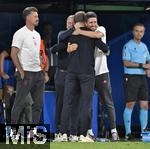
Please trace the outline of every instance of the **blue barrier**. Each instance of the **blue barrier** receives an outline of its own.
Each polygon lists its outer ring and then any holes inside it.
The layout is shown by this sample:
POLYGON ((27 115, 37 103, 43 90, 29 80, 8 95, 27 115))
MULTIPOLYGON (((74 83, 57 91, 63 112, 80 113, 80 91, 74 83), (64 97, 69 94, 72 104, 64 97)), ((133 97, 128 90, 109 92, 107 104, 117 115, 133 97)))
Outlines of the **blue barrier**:
MULTIPOLYGON (((46 91, 44 97, 44 110, 43 114, 44 120, 44 124, 50 124, 50 132, 54 133, 55 131, 56 133, 55 120, 55 115, 56 105, 55 107, 56 103, 56 93, 53 91, 46 91)), ((94 92, 93 101, 93 106, 92 121, 92 128, 95 135, 96 137, 98 134, 98 116, 97 118, 98 114, 98 96, 97 92, 94 92)))
POLYGON ((93 107, 92 111, 93 109, 92 116, 92 128, 93 132, 96 137, 98 136, 98 104, 99 106, 98 101, 98 94, 95 90, 93 98, 93 107))
MULTIPOLYGON (((55 124, 55 120, 56 100, 56 93, 53 91, 45 91, 44 96, 44 104, 42 120, 44 123, 45 124, 50 124, 50 128, 48 128, 48 132, 50 129, 50 132, 54 133, 56 130, 55 124)), ((92 128, 95 136, 99 135, 98 134, 98 96, 97 92, 94 92, 93 101, 93 105, 92 122, 92 128)), ((135 117, 137 117, 139 110, 138 104, 137 106, 135 106, 135 107, 132 119, 132 124, 133 126, 139 124, 139 120, 138 117, 135 121, 135 117)), ((4 122, 4 115, 3 108, 1 100, 0 101, 0 124, 3 124, 4 122)), ((122 120, 122 115, 120 115, 120 117, 116 117, 117 119, 117 125, 120 125, 118 118, 122 120)), ((118 113, 120 109, 116 109, 116 113, 118 113)), ((149 117, 149 123, 150 121, 150 115, 149 117)), ((123 123, 121 123, 121 126, 123 126, 123 123)), ((149 110, 149 115, 150 113, 150 108, 149 110)), ((108 122, 109 121, 105 122, 108 123, 108 122)), ((118 114, 116 115, 118 116, 118 114)))
POLYGON ((44 98, 44 106, 43 115, 44 119, 43 117, 44 124, 50 124, 50 132, 54 133, 55 132, 56 132, 55 120, 55 116, 56 106, 55 107, 56 103, 56 93, 53 91, 45 91, 44 98))
MULTIPOLYGON (((42 122, 43 120, 44 124, 46 124, 50 125, 50 128, 46 128, 48 129, 49 132, 49 129, 51 133, 52 133, 56 132, 55 119, 56 102, 56 95, 55 91, 45 91, 44 96, 44 104, 43 113, 42 122)), ((98 100, 97 96, 98 98, 97 92, 94 92, 93 101, 93 105, 92 122, 92 128, 95 135, 96 137, 98 134, 98 119, 97 114, 98 116, 98 100)), ((0 124, 4 123, 4 116, 2 103, 0 101, 0 124)))

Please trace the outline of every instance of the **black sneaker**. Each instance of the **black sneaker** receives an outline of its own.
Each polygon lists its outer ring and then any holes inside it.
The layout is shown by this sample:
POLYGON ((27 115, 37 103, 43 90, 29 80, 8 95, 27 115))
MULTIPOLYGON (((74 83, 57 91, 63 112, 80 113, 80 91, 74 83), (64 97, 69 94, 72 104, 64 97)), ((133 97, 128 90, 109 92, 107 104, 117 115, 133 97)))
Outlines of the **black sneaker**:
POLYGON ((150 127, 146 127, 144 130, 144 132, 150 131, 150 127))
POLYGON ((129 133, 130 134, 125 135, 125 140, 128 141, 133 141, 134 139, 134 138, 133 134, 129 133))

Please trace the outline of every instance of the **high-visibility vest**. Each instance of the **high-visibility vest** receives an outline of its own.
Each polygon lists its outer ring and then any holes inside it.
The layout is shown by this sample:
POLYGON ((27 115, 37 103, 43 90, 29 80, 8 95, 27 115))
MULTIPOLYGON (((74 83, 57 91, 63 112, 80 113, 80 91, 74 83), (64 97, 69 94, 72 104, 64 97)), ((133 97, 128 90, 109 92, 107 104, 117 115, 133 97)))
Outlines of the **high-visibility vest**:
POLYGON ((46 68, 47 64, 47 57, 45 51, 45 49, 44 40, 41 40, 40 46, 40 50, 41 62, 41 66, 43 70, 46 68))

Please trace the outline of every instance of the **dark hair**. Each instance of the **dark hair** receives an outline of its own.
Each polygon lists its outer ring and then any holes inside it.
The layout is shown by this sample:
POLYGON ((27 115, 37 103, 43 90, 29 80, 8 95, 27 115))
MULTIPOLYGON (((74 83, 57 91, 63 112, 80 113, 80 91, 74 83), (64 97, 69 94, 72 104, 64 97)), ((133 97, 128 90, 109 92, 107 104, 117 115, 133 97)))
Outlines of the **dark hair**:
POLYGON ((23 18, 26 19, 26 17, 32 13, 33 12, 37 12, 38 14, 38 9, 35 7, 26 7, 23 11, 23 18))
POLYGON ((90 11, 86 13, 86 17, 88 21, 89 18, 97 18, 97 16, 95 12, 91 11, 90 11))
POLYGON ((136 26, 140 26, 145 28, 144 24, 140 23, 137 23, 133 25, 133 31, 136 26))
POLYGON ((80 22, 86 22, 86 15, 84 11, 79 11, 75 13, 74 17, 74 21, 75 23, 80 22))

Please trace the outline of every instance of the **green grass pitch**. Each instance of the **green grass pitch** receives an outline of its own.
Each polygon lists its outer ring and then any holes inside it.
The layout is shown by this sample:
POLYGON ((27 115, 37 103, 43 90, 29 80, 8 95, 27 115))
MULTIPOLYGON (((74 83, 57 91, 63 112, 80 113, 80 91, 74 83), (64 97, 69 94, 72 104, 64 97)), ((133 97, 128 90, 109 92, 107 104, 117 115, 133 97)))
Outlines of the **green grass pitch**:
POLYGON ((103 142, 87 143, 67 143, 63 142, 65 143, 50 143, 50 149, 150 149, 150 143, 134 142, 103 142))

